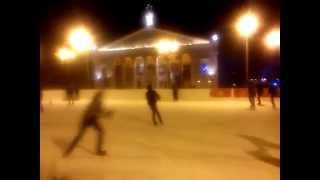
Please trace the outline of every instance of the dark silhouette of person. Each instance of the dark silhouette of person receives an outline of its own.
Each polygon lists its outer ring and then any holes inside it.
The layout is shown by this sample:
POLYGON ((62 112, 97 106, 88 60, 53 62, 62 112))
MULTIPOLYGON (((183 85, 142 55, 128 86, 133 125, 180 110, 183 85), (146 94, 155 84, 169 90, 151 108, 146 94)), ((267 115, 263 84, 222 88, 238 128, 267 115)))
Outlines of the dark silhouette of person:
POLYGON ((257 94, 256 89, 256 84, 254 80, 252 78, 250 81, 249 79, 248 86, 248 95, 250 104, 250 108, 251 110, 255 110, 255 102, 256 92, 257 94))
POLYGON ((68 103, 69 104, 73 104, 74 103, 73 100, 73 93, 74 95, 73 89, 71 85, 69 85, 68 87, 67 85, 66 92, 66 96, 68 103))
POLYGON ((277 92, 278 86, 277 82, 273 81, 272 81, 269 86, 269 91, 271 103, 273 108, 276 109, 276 105, 274 99, 277 95, 277 92))
POLYGON ((111 111, 107 111, 103 109, 102 104, 102 100, 104 92, 100 89, 95 95, 84 114, 81 122, 78 134, 77 134, 64 154, 65 157, 69 155, 73 150, 83 136, 88 127, 92 127, 97 133, 97 140, 96 151, 97 155, 106 155, 106 151, 102 149, 102 147, 104 136, 104 130, 102 126, 99 122, 98 120, 102 117, 104 117, 112 115, 114 113, 111 111))
POLYGON ((163 123, 161 116, 157 107, 157 101, 160 100, 160 97, 158 93, 154 90, 153 90, 151 85, 148 85, 147 87, 146 98, 149 106, 152 112, 152 120, 154 125, 157 125, 156 116, 157 116, 160 123, 160 124, 164 124, 163 123))
POLYGON ((177 101, 179 97, 178 96, 178 86, 176 82, 175 81, 172 85, 173 99, 175 101, 177 101))
POLYGON ((73 98, 74 100, 78 100, 79 98, 79 87, 76 85, 74 85, 73 88, 73 98))
POLYGON ((257 95, 258 105, 262 106, 260 105, 262 105, 261 100, 261 96, 262 98, 264 88, 264 84, 262 80, 260 80, 257 84, 257 95))

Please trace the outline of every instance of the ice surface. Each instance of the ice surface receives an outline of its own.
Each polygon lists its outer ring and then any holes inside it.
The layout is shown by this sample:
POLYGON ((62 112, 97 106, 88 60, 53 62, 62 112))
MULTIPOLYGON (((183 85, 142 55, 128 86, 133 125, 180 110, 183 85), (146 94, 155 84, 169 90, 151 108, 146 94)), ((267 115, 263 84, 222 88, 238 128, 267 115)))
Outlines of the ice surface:
POLYGON ((40 116, 41 179, 92 180, 192 180, 271 180, 280 179, 279 159, 280 155, 280 111, 272 109, 269 99, 263 99, 264 106, 258 107, 256 111, 250 111, 248 100, 244 98, 219 98, 209 101, 185 101, 173 102, 167 101, 159 103, 159 109, 163 116, 164 126, 153 126, 149 110, 144 101, 118 101, 114 100, 106 101, 106 107, 116 110, 113 119, 100 119, 106 129, 105 146, 109 156, 101 157, 94 154, 96 135, 93 130, 89 130, 71 156, 67 158, 62 158, 62 152, 76 133, 80 118, 87 101, 83 100, 77 101, 75 105, 69 105, 64 101, 44 102, 44 112, 40 116))

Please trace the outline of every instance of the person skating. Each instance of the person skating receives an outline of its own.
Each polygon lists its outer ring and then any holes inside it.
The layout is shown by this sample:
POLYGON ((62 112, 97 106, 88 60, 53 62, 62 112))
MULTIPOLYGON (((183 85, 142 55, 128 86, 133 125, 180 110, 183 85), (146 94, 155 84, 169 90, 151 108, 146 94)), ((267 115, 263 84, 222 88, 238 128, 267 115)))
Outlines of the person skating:
POLYGON ((251 79, 250 81, 249 79, 248 86, 248 95, 250 104, 250 108, 251 110, 255 110, 255 105, 256 89, 256 85, 255 81, 251 79))
POLYGON ((154 90, 153 90, 151 85, 148 85, 147 87, 146 98, 149 106, 152 112, 152 120, 154 125, 157 125, 156 117, 157 115, 160 124, 164 124, 163 123, 161 116, 157 107, 157 101, 160 100, 160 97, 158 93, 154 90))
POLYGON ((106 155, 106 151, 102 149, 102 147, 104 136, 104 131, 103 127, 98 120, 102 117, 109 116, 113 114, 113 112, 104 110, 102 106, 103 91, 101 90, 97 92, 92 101, 89 105, 83 116, 78 133, 73 140, 70 145, 67 149, 64 154, 64 157, 70 155, 73 150, 79 142, 83 136, 88 127, 92 127, 97 133, 97 140, 96 151, 97 155, 106 155))
POLYGON ((263 80, 260 80, 257 84, 257 95, 258 105, 261 106, 262 105, 261 100, 262 94, 263 96, 264 85, 263 80))
POLYGON ((72 90, 73 88, 73 100, 76 101, 74 100, 79 100, 79 89, 78 85, 74 84, 72 90))
POLYGON ((67 88, 66 86, 65 92, 66 90, 66 98, 68 102, 69 105, 74 103, 73 95, 74 93, 73 89, 71 85, 70 84, 67 88))
POLYGON ((278 86, 277 82, 273 81, 272 81, 269 86, 269 91, 271 103, 273 108, 276 109, 276 105, 274 99, 277 95, 277 92, 278 86))
POLYGON ((173 100, 176 101, 178 101, 178 97, 179 99, 178 94, 178 86, 176 82, 175 81, 172 85, 173 100))

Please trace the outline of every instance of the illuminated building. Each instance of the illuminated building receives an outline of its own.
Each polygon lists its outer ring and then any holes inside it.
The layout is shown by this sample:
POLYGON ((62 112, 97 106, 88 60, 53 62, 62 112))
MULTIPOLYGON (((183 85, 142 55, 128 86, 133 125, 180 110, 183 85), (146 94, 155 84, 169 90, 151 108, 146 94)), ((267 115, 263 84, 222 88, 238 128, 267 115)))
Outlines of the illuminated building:
POLYGON ((94 55, 95 63, 95 71, 103 71, 103 80, 105 85, 112 88, 144 88, 149 84, 159 88, 170 88, 172 84, 176 82, 183 88, 193 88, 197 87, 201 88, 217 86, 218 72, 217 55, 218 55, 216 47, 210 42, 210 38, 206 39, 199 38, 181 34, 161 29, 155 27, 154 14, 150 6, 146 10, 144 21, 145 27, 120 39, 98 48, 94 55))

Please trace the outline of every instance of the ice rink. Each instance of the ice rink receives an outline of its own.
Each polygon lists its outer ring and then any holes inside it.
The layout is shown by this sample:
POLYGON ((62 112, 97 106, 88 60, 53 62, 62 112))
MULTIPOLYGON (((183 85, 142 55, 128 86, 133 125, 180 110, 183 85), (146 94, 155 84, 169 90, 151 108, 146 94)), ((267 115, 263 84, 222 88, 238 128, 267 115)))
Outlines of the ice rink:
MULTIPOLYGON (((249 101, 245 98, 216 98, 209 101, 181 101, 177 102, 161 101, 158 106, 164 121, 164 126, 153 126, 149 109, 145 101, 123 101, 110 100, 105 102, 105 106, 115 111, 114 117, 110 119, 100 119, 106 130, 104 146, 108 153, 108 156, 95 156, 96 133, 90 129, 71 155, 67 158, 62 158, 62 153, 76 134, 79 122, 87 102, 83 100, 78 101, 73 105, 69 105, 64 101, 44 101, 44 111, 40 116, 41 180, 58 179, 69 180, 199 180, 280 180, 280 109, 273 110, 268 98, 263 100, 264 106, 257 107, 256 111, 249 111, 249 101)), ((279 108, 279 99, 277 103, 279 108)))

